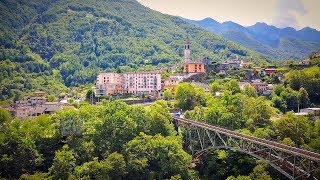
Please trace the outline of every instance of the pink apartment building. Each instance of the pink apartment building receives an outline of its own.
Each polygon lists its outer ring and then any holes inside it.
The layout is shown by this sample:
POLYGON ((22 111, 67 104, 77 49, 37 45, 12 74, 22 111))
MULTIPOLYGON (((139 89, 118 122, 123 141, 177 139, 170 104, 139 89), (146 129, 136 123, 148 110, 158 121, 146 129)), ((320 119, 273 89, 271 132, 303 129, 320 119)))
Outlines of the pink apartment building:
POLYGON ((100 73, 97 77, 97 81, 95 91, 96 95, 104 96, 108 96, 114 94, 121 94, 128 93, 125 91, 124 84, 124 78, 122 74, 114 73, 100 73))
POLYGON ((127 93, 140 95, 143 94, 152 95, 150 96, 156 97, 161 89, 161 73, 157 71, 153 72, 133 72, 120 74, 114 73, 102 73, 98 75, 97 79, 96 90, 95 88, 96 95, 107 96, 115 94, 120 94, 127 93))

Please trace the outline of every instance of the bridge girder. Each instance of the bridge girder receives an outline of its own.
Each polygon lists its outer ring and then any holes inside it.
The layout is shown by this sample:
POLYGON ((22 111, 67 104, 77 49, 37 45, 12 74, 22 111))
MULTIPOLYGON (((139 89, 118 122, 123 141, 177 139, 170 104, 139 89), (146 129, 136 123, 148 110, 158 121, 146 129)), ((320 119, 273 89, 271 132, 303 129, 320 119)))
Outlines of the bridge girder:
POLYGON ((219 149, 227 149, 236 150, 247 154, 258 159, 262 160, 271 166, 290 179, 294 180, 297 179, 318 179, 312 175, 314 171, 319 165, 319 161, 292 153, 268 146, 251 141, 245 138, 231 136, 217 131, 207 129, 193 124, 182 122, 175 119, 174 121, 175 129, 183 127, 186 141, 185 143, 186 147, 185 148, 190 151, 193 157, 193 164, 201 163, 202 158, 214 150, 219 149))

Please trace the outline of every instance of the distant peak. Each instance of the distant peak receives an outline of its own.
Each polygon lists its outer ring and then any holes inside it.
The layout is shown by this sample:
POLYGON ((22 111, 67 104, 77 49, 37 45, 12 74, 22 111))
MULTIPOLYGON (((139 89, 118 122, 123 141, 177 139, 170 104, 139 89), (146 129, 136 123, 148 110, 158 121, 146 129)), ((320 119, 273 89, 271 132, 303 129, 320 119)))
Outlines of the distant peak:
POLYGON ((258 22, 253 25, 256 26, 258 25, 259 26, 270 26, 264 22, 258 22))
POLYGON ((202 20, 199 21, 206 22, 210 22, 219 23, 217 21, 209 17, 206 18, 202 20))
POLYGON ((299 31, 318 31, 316 29, 309 27, 304 27, 304 28, 299 31))
POLYGON ((206 18, 205 18, 201 21, 214 21, 212 18, 208 17, 206 18))
POLYGON ((237 24, 238 26, 238 24, 232 21, 226 21, 222 23, 225 24, 237 24))
POLYGON ((284 30, 295 30, 295 28, 291 27, 285 27, 284 30))

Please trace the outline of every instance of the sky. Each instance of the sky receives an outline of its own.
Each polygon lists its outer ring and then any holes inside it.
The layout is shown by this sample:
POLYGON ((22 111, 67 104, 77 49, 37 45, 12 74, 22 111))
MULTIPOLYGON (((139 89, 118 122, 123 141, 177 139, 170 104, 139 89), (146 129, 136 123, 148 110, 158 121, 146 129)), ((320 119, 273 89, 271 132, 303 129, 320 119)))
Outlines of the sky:
POLYGON ((219 22, 232 21, 240 24, 244 26, 249 26, 254 24, 257 22, 262 22, 282 28, 287 27, 293 27, 297 29, 301 29, 308 26, 320 30, 320 0, 137 0, 142 4, 152 9, 163 13, 195 20, 200 20, 209 17, 218 21, 219 22))

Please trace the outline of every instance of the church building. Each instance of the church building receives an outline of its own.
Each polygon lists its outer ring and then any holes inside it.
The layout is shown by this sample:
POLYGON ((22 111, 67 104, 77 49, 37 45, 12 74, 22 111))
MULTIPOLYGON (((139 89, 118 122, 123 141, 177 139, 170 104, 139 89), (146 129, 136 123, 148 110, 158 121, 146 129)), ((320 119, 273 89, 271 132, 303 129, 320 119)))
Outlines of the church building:
POLYGON ((185 61, 183 65, 183 72, 186 73, 205 73, 205 68, 204 63, 200 60, 192 61, 191 56, 191 44, 189 38, 187 37, 184 48, 184 57, 185 61))

